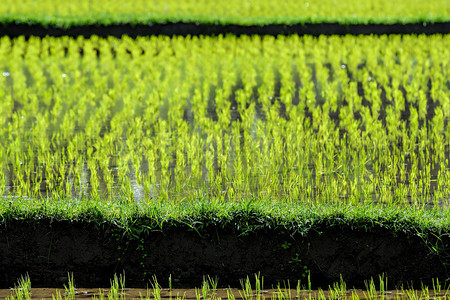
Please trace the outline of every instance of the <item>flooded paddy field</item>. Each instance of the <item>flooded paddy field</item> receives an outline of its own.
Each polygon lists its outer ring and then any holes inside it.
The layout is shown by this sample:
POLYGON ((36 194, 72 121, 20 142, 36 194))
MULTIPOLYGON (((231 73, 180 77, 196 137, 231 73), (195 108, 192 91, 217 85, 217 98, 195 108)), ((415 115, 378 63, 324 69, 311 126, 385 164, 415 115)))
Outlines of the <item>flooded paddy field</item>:
MULTIPOLYGON (((239 300, 252 299, 268 300, 277 299, 289 300, 290 299, 335 299, 337 293, 340 299, 359 299, 363 300, 376 299, 394 300, 401 299, 427 299, 446 300, 450 298, 450 294, 448 291, 435 293, 418 290, 388 290, 380 293, 378 292, 370 294, 366 291, 359 289, 352 289, 342 292, 311 290, 313 291, 302 290, 298 293, 293 289, 289 290, 285 289, 267 289, 263 290, 258 293, 253 293, 247 296, 242 295, 243 291, 231 288, 227 289, 218 289, 213 292, 209 292, 208 297, 204 297, 201 290, 189 289, 161 289, 159 298, 153 296, 153 291, 146 289, 138 289, 127 288, 119 290, 117 299, 150 299, 187 300, 210 299, 224 299, 228 300, 235 299, 239 300)), ((30 299, 34 299, 55 300, 58 294, 64 299, 101 299, 102 295, 105 299, 115 299, 110 297, 111 289, 107 288, 79 288, 75 290, 75 294, 73 298, 68 297, 65 289, 31 288, 30 299)), ((0 290, 0 297, 5 299, 15 294, 9 289, 4 290, 0 290)))
POLYGON ((209 197, 227 201, 245 198, 271 198, 295 201, 396 203, 445 207, 449 201, 449 115, 448 36, 330 37, 298 37, 158 38, 119 39, 49 38, 13 39, 3 38, 0 49, 3 58, 1 82, 3 98, 0 138, 0 191, 4 198, 96 198, 104 200, 125 199, 136 202, 161 201, 179 201, 186 198, 209 197))
POLYGON ((144 289, 126 287, 125 275, 116 276, 111 281, 111 286, 104 288, 76 288, 72 274, 68 274, 64 288, 31 288, 31 282, 28 276, 22 277, 14 287, 9 289, 0 289, 0 297, 7 299, 47 299, 58 300, 63 299, 67 300, 78 299, 99 299, 118 300, 133 299, 148 300, 152 299, 159 300, 165 299, 174 300, 204 299, 215 300, 225 299, 230 300, 263 300, 267 299, 276 300, 306 299, 313 300, 338 299, 366 300, 375 299, 403 299, 408 300, 419 299, 430 300, 428 299, 445 300, 450 298, 450 290, 437 279, 432 281, 432 286, 422 285, 420 289, 415 289, 411 286, 406 288, 402 286, 388 289, 388 279, 382 275, 376 280, 366 280, 364 289, 349 288, 343 280, 333 284, 324 289, 311 290, 307 285, 302 285, 300 280, 293 287, 289 281, 273 285, 268 289, 264 283, 264 278, 257 274, 252 278, 240 279, 241 288, 220 288, 218 277, 205 276, 201 285, 197 288, 184 289, 172 287, 172 275, 168 280, 169 288, 163 288, 155 277, 144 289))
POLYGON ((0 46, 0 180, 0 285, 9 288, 11 279, 28 273, 37 286, 55 287, 72 271, 80 286, 108 286, 113 275, 125 271, 131 287, 141 287, 155 275, 160 279, 176 274, 179 285, 197 286, 203 275, 218 276, 224 285, 239 285, 238 279, 260 271, 271 284, 285 280, 296 282, 311 277, 317 286, 328 286, 342 278, 350 284, 362 286, 367 278, 385 274, 396 284, 408 282, 431 284, 433 278, 449 278, 450 252, 450 126, 449 37, 445 35, 417 36, 299 36, 263 37, 257 36, 101 38, 0 38, 0 46))

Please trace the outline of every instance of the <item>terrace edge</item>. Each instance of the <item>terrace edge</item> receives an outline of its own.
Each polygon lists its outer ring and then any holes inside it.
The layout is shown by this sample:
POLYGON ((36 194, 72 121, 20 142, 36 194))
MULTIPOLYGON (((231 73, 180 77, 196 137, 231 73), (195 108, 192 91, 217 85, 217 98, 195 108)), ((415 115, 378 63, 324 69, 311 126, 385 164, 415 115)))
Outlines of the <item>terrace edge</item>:
POLYGON ((315 227, 305 234, 277 227, 250 227, 248 231, 238 232, 230 226, 208 225, 198 229, 190 224, 171 225, 163 230, 146 230, 145 221, 140 221, 131 227, 124 228, 107 221, 100 223, 87 220, 52 220, 43 218, 34 220, 10 220, 3 223, 0 229, 0 287, 5 288, 12 287, 17 277, 29 273, 34 287, 62 286, 68 272, 73 272, 79 286, 107 286, 112 275, 125 272, 128 287, 145 287, 154 274, 157 278, 167 278, 172 275, 174 286, 193 286, 200 283, 204 275, 218 276, 221 285, 239 286, 238 280, 259 272, 269 285, 286 280, 305 282, 309 271, 314 285, 325 287, 342 278, 351 286, 363 286, 365 280, 385 274, 392 284, 430 282, 434 278, 449 278, 450 267, 450 233, 436 234, 432 228, 420 235, 409 232, 396 232, 381 224, 376 226, 360 224, 356 226, 344 225, 329 226, 324 223, 315 227))
POLYGON ((270 35, 274 36, 281 35, 310 35, 314 36, 325 35, 374 35, 397 34, 450 34, 450 22, 443 22, 429 23, 423 22, 403 24, 351 24, 327 23, 281 24, 251 25, 215 24, 188 22, 175 22, 144 24, 129 24, 125 23, 105 25, 99 24, 77 25, 66 27, 54 25, 18 23, 10 21, 0 23, 0 36, 16 37, 21 36, 29 37, 62 36, 76 37, 80 36, 89 37, 94 35, 102 37, 112 36, 119 37, 126 35, 131 37, 163 35, 168 36, 198 36, 202 35, 211 36, 231 34, 236 35, 270 35))

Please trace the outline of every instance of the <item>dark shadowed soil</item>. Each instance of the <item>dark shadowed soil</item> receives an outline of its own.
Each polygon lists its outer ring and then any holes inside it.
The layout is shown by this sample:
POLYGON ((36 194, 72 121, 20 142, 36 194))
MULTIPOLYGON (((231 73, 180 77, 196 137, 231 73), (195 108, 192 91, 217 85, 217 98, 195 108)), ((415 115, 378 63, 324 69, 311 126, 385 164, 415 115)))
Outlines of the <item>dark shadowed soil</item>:
POLYGON ((167 228, 164 232, 128 233, 109 224, 100 225, 93 222, 80 223, 65 221, 42 221, 10 221, 6 226, 2 224, 0 239, 0 287, 7 288, 12 286, 21 275, 29 273, 33 287, 61 287, 61 283, 67 280, 67 273, 72 272, 79 286, 88 287, 109 286, 113 274, 125 272, 128 287, 143 287, 155 275, 159 278, 168 278, 171 273, 175 287, 200 286, 203 275, 219 276, 221 286, 239 286, 239 279, 260 272, 267 284, 288 280, 295 282, 301 278, 304 283, 309 269, 313 285, 325 287, 339 280, 340 273, 349 286, 364 286, 363 281, 383 273, 387 275, 390 283, 429 281, 433 278, 449 278, 450 250, 450 237, 446 235, 426 241, 416 235, 395 233, 381 228, 367 232, 364 228, 355 229, 334 227, 311 231, 304 237, 299 234, 284 232, 278 229, 263 229, 239 235, 231 230, 210 227, 198 232, 183 228, 167 228), (440 250, 434 252, 432 246, 440 250))
POLYGON ((326 23, 311 23, 287 25, 283 24, 257 25, 253 26, 235 25, 184 23, 183 22, 158 24, 138 25, 124 24, 98 25, 79 25, 68 28, 48 25, 33 24, 12 23, 4 23, 0 25, 0 36, 8 36, 12 37, 23 36, 27 37, 34 36, 42 37, 47 36, 70 36, 74 37, 81 36, 88 37, 95 35, 102 37, 111 36, 120 37, 125 34, 132 37, 157 35, 180 36, 232 34, 237 35, 287 35, 291 34, 320 36, 321 35, 344 35, 348 34, 359 35, 367 35, 372 34, 376 35, 389 34, 446 34, 450 33, 450 22, 431 23, 391 24, 352 24, 326 23))

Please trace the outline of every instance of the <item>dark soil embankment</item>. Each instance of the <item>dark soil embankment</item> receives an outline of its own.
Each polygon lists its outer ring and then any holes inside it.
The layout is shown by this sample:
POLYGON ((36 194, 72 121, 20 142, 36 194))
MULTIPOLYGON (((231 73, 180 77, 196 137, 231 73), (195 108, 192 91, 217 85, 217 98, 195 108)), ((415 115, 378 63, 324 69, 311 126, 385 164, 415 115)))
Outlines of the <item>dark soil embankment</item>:
POLYGON ((450 250, 450 236, 446 234, 435 237, 430 233, 426 241, 414 233, 395 233, 381 227, 366 231, 363 226, 355 228, 341 226, 316 228, 305 235, 271 228, 254 229, 246 234, 237 234, 233 228, 204 227, 198 231, 187 225, 179 225, 160 231, 146 231, 142 224, 134 229, 125 231, 109 223, 80 222, 37 220, 39 221, 10 221, 2 226, 0 238, 0 287, 6 288, 14 285, 17 278, 26 273, 30 275, 34 287, 44 286, 48 287, 59 286, 66 280, 67 272, 72 272, 79 286, 108 286, 113 274, 125 271, 128 287, 145 287, 154 274, 164 283, 171 273, 175 286, 198 285, 206 274, 219 277, 221 285, 237 286, 240 279, 259 271, 264 277, 264 283, 269 284, 284 280, 295 282, 300 279, 306 282, 307 269, 311 271, 311 279, 314 285, 324 287, 339 280, 340 273, 349 285, 363 285, 363 280, 385 273, 389 278, 390 283, 418 281, 427 282, 436 277, 449 278, 450 250))
POLYGON ((302 35, 311 35, 315 36, 324 35, 345 35, 347 34, 358 35, 408 34, 446 34, 450 33, 450 22, 431 23, 389 24, 350 24, 328 23, 315 23, 295 24, 291 25, 281 24, 255 25, 251 26, 222 24, 213 24, 186 22, 178 22, 172 23, 140 25, 124 24, 117 24, 103 25, 99 24, 87 25, 79 25, 66 28, 52 25, 12 23, 4 23, 0 25, 0 36, 8 36, 12 37, 23 36, 28 37, 35 36, 39 37, 50 36, 69 36, 74 37, 81 36, 88 37, 95 35, 102 37, 112 36, 119 37, 126 35, 133 37, 142 36, 162 35, 175 36, 186 36, 231 34, 238 35, 289 35, 293 34, 302 35))

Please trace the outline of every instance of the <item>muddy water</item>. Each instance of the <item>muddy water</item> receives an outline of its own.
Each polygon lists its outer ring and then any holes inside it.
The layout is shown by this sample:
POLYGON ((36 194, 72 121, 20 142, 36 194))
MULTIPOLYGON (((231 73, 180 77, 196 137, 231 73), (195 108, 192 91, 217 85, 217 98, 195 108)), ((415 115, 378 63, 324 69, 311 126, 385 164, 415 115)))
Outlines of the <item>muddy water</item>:
MULTIPOLYGON (((429 291, 428 295, 425 291, 419 290, 390 290, 374 294, 370 294, 368 291, 359 289, 350 289, 343 292, 335 292, 328 290, 302 290, 279 288, 281 289, 265 289, 258 292, 257 291, 245 292, 241 290, 233 288, 217 289, 215 292, 209 291, 206 299, 292 299, 324 299, 343 299, 347 298, 352 299, 422 299, 450 299, 450 292, 446 291, 440 292, 429 291)), ((187 289, 161 289, 160 294, 160 299, 187 299, 203 299, 202 289, 187 289)), ((75 299, 91 299, 95 297, 98 299, 103 295, 106 299, 114 300, 107 296, 111 291, 109 288, 75 288, 75 299)), ((151 289, 130 289, 126 288, 118 292, 118 299, 155 299, 154 291, 151 289)), ((31 299, 45 299, 54 300, 58 293, 64 298, 69 296, 64 289, 31 288, 31 299)), ((16 294, 10 289, 0 289, 0 298, 4 299, 16 294)))

